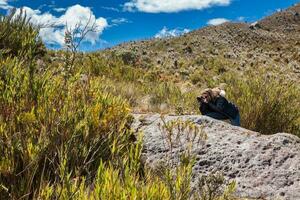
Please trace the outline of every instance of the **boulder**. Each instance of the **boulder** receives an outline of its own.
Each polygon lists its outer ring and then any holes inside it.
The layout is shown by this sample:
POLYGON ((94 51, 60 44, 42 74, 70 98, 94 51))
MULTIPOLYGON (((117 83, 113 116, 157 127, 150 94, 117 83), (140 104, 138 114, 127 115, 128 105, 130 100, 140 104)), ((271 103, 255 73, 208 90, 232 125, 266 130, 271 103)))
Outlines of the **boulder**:
MULTIPOLYGON (((195 182, 201 175, 210 173, 221 172, 227 180, 235 180, 237 184, 236 196, 243 198, 280 199, 300 199, 300 139, 296 136, 285 133, 280 133, 273 135, 263 135, 243 128, 232 126, 226 122, 216 120, 203 116, 164 116, 164 121, 166 122, 175 120, 190 121, 200 127, 207 136, 206 141, 194 144, 191 151, 196 159, 195 165, 193 167, 193 177, 191 185, 195 185, 195 182)), ((143 133, 144 150, 142 155, 146 165, 153 168, 163 162, 167 154, 171 155, 170 159, 175 163, 179 162, 178 156, 187 142, 185 136, 181 136, 180 145, 176 145, 170 149, 166 143, 166 138, 160 127, 163 122, 161 116, 156 114, 148 115, 144 115, 136 114, 134 118, 133 128, 143 133)))

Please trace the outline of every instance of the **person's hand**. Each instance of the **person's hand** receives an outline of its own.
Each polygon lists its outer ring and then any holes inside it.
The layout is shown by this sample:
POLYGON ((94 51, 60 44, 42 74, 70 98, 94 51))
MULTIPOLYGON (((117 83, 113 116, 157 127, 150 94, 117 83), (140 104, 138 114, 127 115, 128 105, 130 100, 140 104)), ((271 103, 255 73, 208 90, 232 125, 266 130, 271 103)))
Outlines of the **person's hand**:
POLYGON ((202 98, 202 102, 204 103, 208 103, 208 99, 206 98, 202 98))
POLYGON ((198 102, 201 103, 208 103, 208 99, 202 96, 198 97, 197 98, 198 102))

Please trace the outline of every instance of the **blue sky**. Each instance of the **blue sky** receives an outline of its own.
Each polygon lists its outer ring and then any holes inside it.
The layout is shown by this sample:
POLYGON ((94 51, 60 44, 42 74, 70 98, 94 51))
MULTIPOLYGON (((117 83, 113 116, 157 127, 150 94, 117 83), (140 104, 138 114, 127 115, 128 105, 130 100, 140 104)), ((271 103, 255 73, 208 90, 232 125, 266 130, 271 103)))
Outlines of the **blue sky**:
POLYGON ((275 12, 280 9, 284 9, 294 4, 299 2, 299 0, 91 0, 87 1, 61 0, 0 0, 0 14, 6 14, 8 10, 14 7, 18 8, 25 7, 26 12, 32 17, 34 23, 41 24, 55 24, 55 26, 42 31, 41 36, 49 48, 58 48, 62 46, 64 29, 64 25, 68 23, 70 27, 80 21, 84 24, 91 15, 93 20, 97 22, 98 30, 94 33, 89 34, 82 48, 84 50, 94 50, 112 46, 123 42, 157 37, 174 36, 209 25, 213 25, 228 21, 242 21, 253 22, 258 20, 275 12))

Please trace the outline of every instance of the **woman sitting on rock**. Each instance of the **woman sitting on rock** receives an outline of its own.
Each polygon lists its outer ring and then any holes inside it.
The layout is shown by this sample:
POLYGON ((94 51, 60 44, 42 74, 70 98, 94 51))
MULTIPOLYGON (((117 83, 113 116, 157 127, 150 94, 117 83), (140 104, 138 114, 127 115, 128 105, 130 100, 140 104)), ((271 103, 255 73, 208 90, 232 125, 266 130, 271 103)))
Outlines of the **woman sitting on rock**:
POLYGON ((200 104, 200 111, 202 114, 218 120, 224 120, 228 119, 230 120, 232 125, 236 126, 240 126, 240 116, 238 107, 232 103, 228 101, 225 97, 225 91, 218 88, 213 88, 215 89, 205 89, 200 97, 197 97, 197 99, 200 104))

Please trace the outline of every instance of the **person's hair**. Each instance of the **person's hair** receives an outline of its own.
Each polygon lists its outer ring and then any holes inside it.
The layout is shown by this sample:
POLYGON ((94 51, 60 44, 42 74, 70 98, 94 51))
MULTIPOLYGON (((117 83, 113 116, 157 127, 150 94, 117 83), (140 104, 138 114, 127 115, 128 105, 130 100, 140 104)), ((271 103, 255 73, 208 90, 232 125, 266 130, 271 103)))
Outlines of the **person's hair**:
POLYGON ((208 88, 204 90, 203 90, 201 94, 202 97, 205 93, 206 94, 209 96, 209 101, 211 101, 215 99, 215 97, 214 97, 212 89, 208 88))
POLYGON ((201 96, 204 96, 202 95, 207 94, 209 96, 209 100, 211 101, 215 101, 216 98, 221 97, 219 96, 225 97, 225 93, 226 94, 224 90, 223 90, 218 87, 212 89, 210 88, 208 88, 202 91, 201 96))

